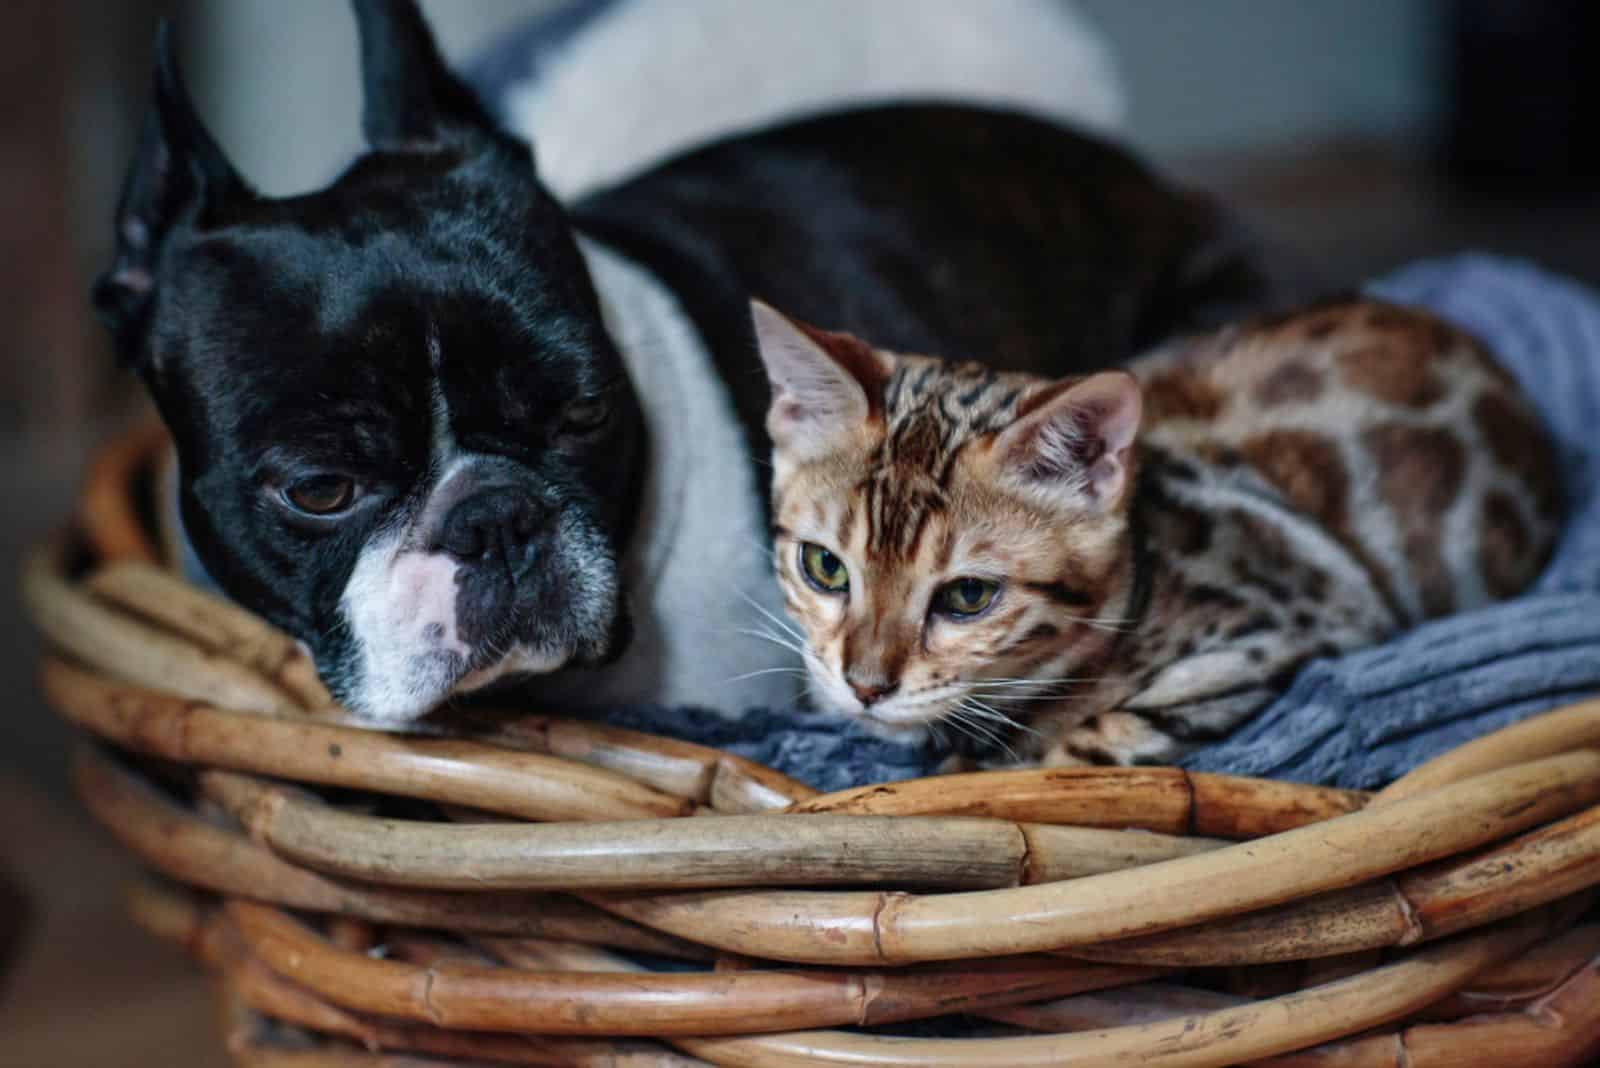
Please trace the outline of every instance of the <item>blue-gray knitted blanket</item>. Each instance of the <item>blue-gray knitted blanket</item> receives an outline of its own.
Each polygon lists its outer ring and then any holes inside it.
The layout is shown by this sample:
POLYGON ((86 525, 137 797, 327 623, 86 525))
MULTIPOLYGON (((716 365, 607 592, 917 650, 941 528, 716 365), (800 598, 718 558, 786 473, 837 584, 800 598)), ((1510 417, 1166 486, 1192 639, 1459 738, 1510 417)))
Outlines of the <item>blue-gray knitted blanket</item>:
MULTIPOLYGON (((1421 306, 1477 334, 1532 395, 1558 443, 1569 519, 1549 566, 1530 591, 1512 601, 1424 624, 1383 645, 1305 667, 1285 695, 1228 739, 1193 753, 1185 763, 1195 769, 1365 788, 1380 785, 1450 748, 1520 718, 1600 691, 1600 299, 1588 289, 1523 264, 1480 255, 1416 264, 1369 287, 1372 293, 1397 302, 1421 306)), ((943 754, 882 741, 848 724, 796 710, 755 710, 734 720, 701 709, 621 709, 609 718, 617 724, 698 741, 749 757, 827 790, 930 773, 943 754)))

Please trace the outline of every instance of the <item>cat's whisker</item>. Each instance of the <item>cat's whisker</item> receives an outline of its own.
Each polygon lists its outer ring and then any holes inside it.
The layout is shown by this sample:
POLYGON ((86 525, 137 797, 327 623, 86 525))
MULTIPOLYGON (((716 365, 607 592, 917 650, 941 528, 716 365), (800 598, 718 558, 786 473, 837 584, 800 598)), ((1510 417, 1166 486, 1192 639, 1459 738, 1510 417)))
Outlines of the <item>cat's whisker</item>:
POLYGON ((1030 726, 1023 724, 1012 717, 976 698, 968 697, 963 700, 962 707, 989 720, 1001 724, 1005 727, 1036 736, 1040 733, 1030 726))
POLYGON ((1139 621, 1131 618, 1107 617, 1086 617, 1069 615, 1064 617, 1069 621, 1095 629, 1113 633, 1133 633, 1139 621))
POLYGON ((756 609, 760 614, 782 631, 799 641, 804 641, 805 637, 803 633, 796 625, 773 612, 743 590, 735 588, 735 592, 752 607, 756 609))
POLYGON ((749 540, 756 548, 761 555, 770 562, 775 558, 775 546, 771 540, 765 539, 759 537, 751 536, 749 540))
POLYGON ((777 674, 786 674, 801 677, 807 676, 807 672, 802 668, 780 666, 751 671, 736 675, 722 680, 721 685, 727 685, 755 678, 777 674))
POLYGON ((1008 745, 988 731, 984 731, 975 724, 959 716, 953 716, 949 722, 960 732, 978 742, 980 746, 1003 750, 1014 759, 1015 753, 1008 745))
POLYGON ((1073 693, 1066 689, 1054 687, 1041 690, 990 690, 976 687, 969 692, 982 699, 1000 704, 1021 703, 1034 703, 1046 701, 1065 701, 1073 698, 1073 693))
POLYGON ((973 681, 988 683, 1026 684, 1030 685, 1042 683, 1061 681, 1073 681, 1084 677, 1073 674, 1028 674, 1016 676, 983 676, 973 681))
POLYGON ((768 634, 762 634, 751 632, 750 637, 759 639, 779 648, 792 655, 800 656, 800 651, 787 642, 776 636, 768 634))
POLYGON ((988 699, 1005 703, 1019 702, 1058 701, 1070 698, 1074 687, 1099 681, 1091 678, 1072 678, 1068 679, 1046 679, 992 684, 983 679, 970 684, 969 691, 988 699))
POLYGON ((1059 702, 1072 699, 1072 694, 989 694, 985 693, 981 697, 1008 705, 1036 705, 1041 702, 1059 702))
POLYGON ((981 718, 973 718, 979 715, 977 710, 969 708, 964 703, 947 714, 947 721, 980 744, 1003 750, 1014 763, 1020 759, 1014 748, 1004 738, 1001 729, 990 725, 981 718))
POLYGON ((1010 717, 983 702, 968 696, 961 701, 959 707, 964 712, 988 722, 998 724, 1003 728, 1007 727, 1021 729, 1021 725, 1010 717))
POLYGON ((979 679, 972 681, 969 685, 975 688, 1002 690, 1022 690, 1079 683, 1087 681, 1096 681, 1085 677, 1073 676, 1062 678, 1051 678, 1004 680, 979 679))
POLYGON ((994 687, 974 686, 968 691, 995 700, 1019 700, 1033 698, 1064 698, 1070 695, 1069 684, 1056 683, 1049 686, 1031 687, 994 687))
POLYGON ((983 733, 996 745, 1005 748, 1012 758, 1017 759, 1015 751, 1008 741, 1008 734, 1013 731, 1038 737, 1038 732, 1019 723, 1007 716, 987 710, 964 705, 959 716, 976 728, 982 729, 983 733))
POLYGON ((758 637, 796 651, 802 651, 805 647, 801 640, 785 632, 778 631, 770 628, 762 627, 758 628, 744 628, 737 632, 750 636, 758 637))
POLYGON ((984 677, 973 680, 973 685, 995 685, 1023 687, 1092 681, 1099 681, 1098 677, 1093 677, 1078 675, 1039 675, 1035 676, 1003 677, 984 677))
POLYGON ((797 643, 802 643, 806 642, 806 636, 797 628, 764 612, 766 622, 760 625, 772 633, 777 633, 797 643))
POLYGON ((764 640, 780 647, 797 655, 804 656, 807 650, 799 640, 767 630, 748 628, 739 628, 736 633, 764 640))
POLYGON ((985 727, 973 719, 968 711, 960 707, 949 709, 943 720, 964 735, 988 744, 997 744, 999 740, 993 730, 985 727))

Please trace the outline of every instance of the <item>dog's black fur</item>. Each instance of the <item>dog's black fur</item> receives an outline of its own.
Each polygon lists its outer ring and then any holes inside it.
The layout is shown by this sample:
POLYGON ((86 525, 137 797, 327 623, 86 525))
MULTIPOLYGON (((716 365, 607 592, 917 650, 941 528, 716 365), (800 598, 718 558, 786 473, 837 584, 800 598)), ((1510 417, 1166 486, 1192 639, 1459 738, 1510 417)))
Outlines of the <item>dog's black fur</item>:
POLYGON ((625 598, 600 588, 631 540, 648 447, 639 402, 608 332, 574 235, 582 230, 649 266, 677 293, 709 347, 757 441, 766 396, 746 307, 758 294, 803 317, 902 349, 972 357, 1059 374, 1111 364, 1216 305, 1250 302, 1260 281, 1242 258, 1208 258, 1220 233, 1209 208, 1166 187, 1114 147, 1020 115, 949 106, 881 108, 814 118, 705 148, 565 210, 540 186, 528 146, 494 127, 471 92, 447 70, 411 0, 355 0, 362 32, 366 135, 374 148, 324 191, 276 201, 254 194, 196 119, 162 35, 153 108, 117 212, 117 259, 96 288, 96 303, 123 355, 146 382, 177 445, 181 518, 201 562, 226 593, 308 643, 337 696, 353 698, 360 659, 341 602, 362 551, 424 509, 438 477, 434 418, 442 398, 454 442, 487 464, 463 499, 429 520, 419 536, 462 562, 456 613, 476 671, 512 642, 566 650, 571 663, 602 662, 625 642, 625 598), (283 488, 326 472, 354 477, 362 495, 335 519, 302 514, 284 499, 283 488))
POLYGON ((1113 365, 1174 332, 1210 326, 1265 302, 1268 285, 1240 239, 1206 198, 1169 188, 1131 156, 1102 141, 1020 114, 946 105, 870 107, 788 124, 697 150, 575 206, 577 227, 648 265, 670 284, 710 345, 744 422, 766 451, 763 417, 771 394, 754 352, 748 305, 752 294, 799 318, 865 337, 890 350, 982 361, 1001 369, 1059 376, 1113 365))

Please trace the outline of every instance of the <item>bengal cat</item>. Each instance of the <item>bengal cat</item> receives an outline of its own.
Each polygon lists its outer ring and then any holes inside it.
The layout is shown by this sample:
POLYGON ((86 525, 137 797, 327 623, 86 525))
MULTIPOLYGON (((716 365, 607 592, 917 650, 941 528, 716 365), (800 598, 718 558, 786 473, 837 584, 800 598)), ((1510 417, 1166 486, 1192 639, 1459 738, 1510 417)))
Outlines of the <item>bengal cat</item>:
POLYGON ((754 323, 774 392, 767 423, 774 445, 775 564, 789 612, 804 631, 809 682, 816 703, 910 740, 950 730, 956 751, 985 764, 1165 763, 1226 734, 1274 698, 1305 662, 1378 642, 1419 621, 1515 594, 1537 575, 1551 548, 1561 510, 1551 446, 1529 402, 1472 337, 1420 311, 1357 298, 1174 343, 1119 370, 1058 382, 875 349, 857 338, 808 327, 757 303, 754 323))

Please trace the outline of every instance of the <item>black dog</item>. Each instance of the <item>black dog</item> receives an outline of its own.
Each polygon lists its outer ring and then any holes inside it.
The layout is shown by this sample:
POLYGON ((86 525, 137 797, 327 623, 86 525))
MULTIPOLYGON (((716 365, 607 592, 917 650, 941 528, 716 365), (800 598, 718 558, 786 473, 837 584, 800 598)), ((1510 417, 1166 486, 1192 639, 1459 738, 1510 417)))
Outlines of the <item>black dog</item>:
POLYGON ((276 200, 254 194, 196 119, 162 35, 153 108, 119 206, 117 260, 96 288, 96 304, 152 393, 176 443, 181 522, 203 566, 224 592, 306 642, 334 694, 371 720, 407 722, 450 696, 505 676, 547 672, 561 700, 694 702, 731 706, 775 700, 792 652, 746 635, 777 602, 764 552, 761 416, 767 399, 747 309, 753 293, 814 321, 894 346, 1059 373, 1111 364, 1214 307, 1252 301, 1259 279, 1241 258, 1215 255, 1217 225, 1206 206, 1169 190, 1115 148, 1023 115, 951 106, 890 106, 816 117, 716 144, 565 209, 540 186, 529 145, 496 127, 471 91, 446 68, 411 0, 357 0, 370 152, 317 194, 276 200))

